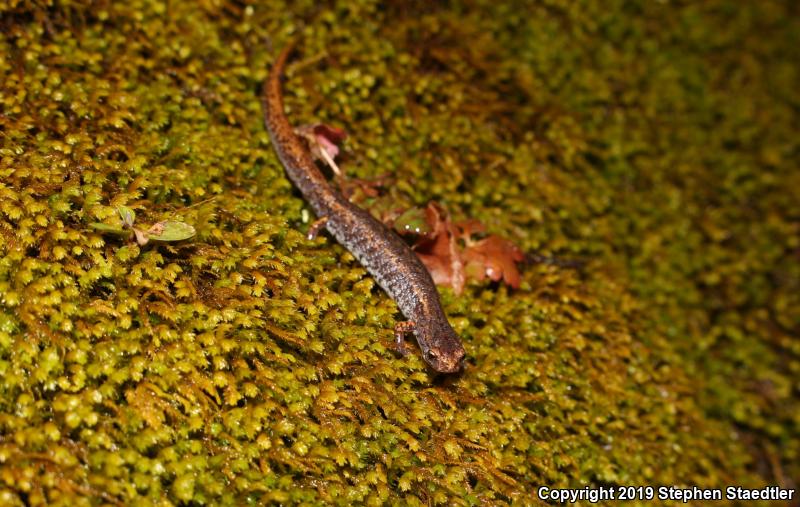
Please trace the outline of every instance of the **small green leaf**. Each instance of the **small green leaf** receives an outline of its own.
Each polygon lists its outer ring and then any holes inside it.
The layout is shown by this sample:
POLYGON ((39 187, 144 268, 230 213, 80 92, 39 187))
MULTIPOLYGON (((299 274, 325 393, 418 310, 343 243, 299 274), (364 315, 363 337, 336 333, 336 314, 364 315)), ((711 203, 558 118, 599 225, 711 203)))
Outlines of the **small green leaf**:
POLYGON ((195 228, 187 223, 168 220, 154 224, 147 232, 150 240, 157 241, 181 241, 193 237, 196 233, 195 228))
POLYGON ((403 233, 425 234, 431 232, 431 229, 426 219, 426 214, 424 209, 415 207, 407 210, 398 217, 394 223, 394 227, 398 232, 403 233))
POLYGON ((123 235, 129 233, 125 229, 120 226, 116 226, 103 223, 98 223, 90 223, 89 226, 101 232, 105 232, 110 233, 123 235))
POLYGON ((132 209, 125 206, 118 206, 117 210, 121 218, 124 225, 128 227, 132 227, 135 221, 136 217, 135 213, 132 209))

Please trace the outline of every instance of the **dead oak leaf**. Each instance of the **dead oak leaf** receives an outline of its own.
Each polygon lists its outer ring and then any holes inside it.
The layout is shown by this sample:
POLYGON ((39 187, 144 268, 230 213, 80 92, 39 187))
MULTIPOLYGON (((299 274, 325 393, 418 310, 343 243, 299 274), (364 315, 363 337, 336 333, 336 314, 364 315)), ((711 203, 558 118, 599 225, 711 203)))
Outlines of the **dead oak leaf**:
MULTIPOLYGON (((521 275, 517 265, 525 259, 523 251, 512 242, 497 235, 486 235, 486 226, 475 218, 453 224, 443 206, 432 202, 423 210, 424 220, 427 226, 424 230, 408 227, 395 229, 402 234, 416 232, 417 236, 413 249, 426 267, 437 285, 452 287, 456 294, 462 293, 466 279, 501 281, 516 289, 521 285, 521 275)), ((418 215, 412 215, 410 220, 415 223, 421 219, 418 215)))
POLYGON ((426 234, 421 235, 414 249, 420 259, 426 267, 437 285, 451 286, 456 294, 460 294, 463 290, 465 281, 464 268, 457 240, 457 233, 456 229, 448 217, 445 210, 438 204, 430 202, 425 210, 426 220, 429 226, 430 232, 426 234))
POLYGON ((496 235, 491 235, 464 248, 463 254, 466 276, 481 281, 488 278, 494 281, 502 281, 515 289, 519 288, 521 280, 520 272, 517 266, 525 257, 521 249, 510 241, 496 235))

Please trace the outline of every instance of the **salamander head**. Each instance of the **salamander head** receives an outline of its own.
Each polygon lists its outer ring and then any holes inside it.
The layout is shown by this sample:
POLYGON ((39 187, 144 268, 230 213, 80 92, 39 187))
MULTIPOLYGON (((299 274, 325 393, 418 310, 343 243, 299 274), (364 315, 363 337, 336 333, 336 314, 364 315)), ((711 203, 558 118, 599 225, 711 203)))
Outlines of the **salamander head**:
POLYGON ((424 359, 435 371, 442 373, 455 373, 462 369, 466 353, 460 339, 450 326, 448 322, 440 326, 429 326, 418 330, 417 337, 424 359))

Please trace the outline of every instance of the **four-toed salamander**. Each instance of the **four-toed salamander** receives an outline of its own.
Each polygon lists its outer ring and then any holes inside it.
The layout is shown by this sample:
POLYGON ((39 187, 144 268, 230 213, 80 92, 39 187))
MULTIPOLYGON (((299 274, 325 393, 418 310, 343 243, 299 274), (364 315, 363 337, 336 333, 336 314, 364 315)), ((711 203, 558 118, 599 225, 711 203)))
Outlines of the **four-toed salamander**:
POLYGON ((280 53, 264 85, 262 99, 265 121, 274 148, 288 175, 332 235, 357 258, 398 306, 409 322, 398 327, 398 331, 412 329, 426 361, 434 370, 444 373, 457 372, 462 368, 465 354, 461 341, 450 325, 440 303, 439 295, 429 272, 409 246, 393 231, 364 210, 351 203, 330 185, 316 165, 307 148, 295 133, 284 112, 282 95, 281 76, 292 47, 291 43, 280 53))

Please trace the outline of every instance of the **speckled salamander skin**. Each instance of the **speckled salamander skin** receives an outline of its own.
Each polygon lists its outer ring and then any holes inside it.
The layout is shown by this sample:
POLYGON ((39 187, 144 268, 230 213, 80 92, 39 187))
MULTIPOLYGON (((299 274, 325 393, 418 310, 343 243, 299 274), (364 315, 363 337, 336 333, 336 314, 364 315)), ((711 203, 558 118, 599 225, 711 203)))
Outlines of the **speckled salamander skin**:
POLYGON ((429 273, 417 256, 399 236, 367 212, 350 202, 331 186, 317 167, 304 143, 297 137, 284 112, 282 94, 281 77, 287 59, 293 47, 291 43, 280 53, 264 85, 262 99, 266 126, 275 149, 289 177, 301 192, 318 217, 326 217, 325 226, 338 242, 351 252, 394 300, 405 317, 414 323, 414 333, 427 363, 437 372, 452 373, 462 369, 465 353, 462 343, 450 325, 442 309, 437 290, 429 273))

